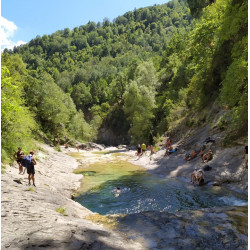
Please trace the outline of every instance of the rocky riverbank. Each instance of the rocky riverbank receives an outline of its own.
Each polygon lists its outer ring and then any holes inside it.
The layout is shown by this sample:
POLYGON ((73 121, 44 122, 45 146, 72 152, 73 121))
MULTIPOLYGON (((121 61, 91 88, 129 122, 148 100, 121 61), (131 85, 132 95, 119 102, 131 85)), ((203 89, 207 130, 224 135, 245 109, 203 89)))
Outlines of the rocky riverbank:
POLYGON ((131 214, 124 216, 119 216, 115 215, 111 216, 106 216, 110 219, 116 219, 117 223, 117 229, 126 234, 131 239, 135 240, 143 245, 144 249, 212 249, 217 250, 228 249, 247 249, 248 240, 247 233, 247 207, 224 207, 222 208, 213 208, 190 211, 185 211, 173 213, 151 211, 147 212, 142 212, 138 214, 131 214))
MULTIPOLYGON (((37 152, 38 163, 36 167, 36 187, 28 186, 27 176, 18 174, 17 165, 7 167, 6 173, 2 175, 1 187, 2 201, 2 249, 39 249, 43 248, 54 249, 187 249, 247 249, 248 240, 247 233, 247 206, 202 209, 193 211, 183 211, 175 213, 159 212, 144 212, 136 214, 101 216, 90 211, 71 199, 72 193, 80 187, 81 175, 72 174, 79 162, 65 153, 77 152, 77 149, 61 147, 63 152, 58 152, 46 145, 41 145, 42 151, 37 152)), ((120 149, 122 160, 126 159, 134 164, 140 165, 148 169, 151 173, 164 175, 168 178, 177 177, 189 183, 189 175, 195 166, 203 167, 198 157, 188 163, 184 161, 185 150, 186 146, 178 142, 179 150, 174 154, 164 158, 165 149, 161 149, 151 157, 145 155, 139 159, 135 156, 135 150, 120 149)), ((230 187, 243 193, 247 193, 247 180, 244 184, 244 179, 247 171, 244 167, 244 159, 240 146, 233 149, 214 148, 215 158, 209 163, 213 169, 206 174, 206 178, 211 185, 225 185, 222 178, 233 180, 230 187)), ((100 160, 100 155, 94 155, 89 151, 80 150, 86 157, 80 164, 88 164, 100 160)), ((118 148, 105 148, 105 151, 117 152, 118 148)), ((104 157, 112 157, 108 154, 104 157)))
POLYGON ((23 175, 18 175, 18 168, 16 163, 12 166, 7 166, 6 173, 2 174, 1 183, 1 249, 79 249, 142 249, 140 244, 130 239, 126 239, 124 235, 113 231, 100 224, 94 223, 83 218, 93 213, 76 202, 71 199, 71 195, 80 185, 81 176, 71 173, 78 165, 76 160, 62 152, 58 152, 46 145, 41 145, 42 151, 35 153, 39 163, 35 166, 36 172, 36 187, 28 186, 27 174, 23 175))
POLYGON ((135 165, 139 165, 147 169, 150 173, 163 175, 167 178, 177 177, 182 179, 183 181, 190 182, 190 174, 194 171, 195 167, 202 170, 208 164, 212 169, 208 171, 204 171, 205 175, 205 181, 207 185, 225 186, 226 188, 235 190, 248 196, 248 170, 245 166, 245 160, 244 149, 245 145, 243 141, 236 142, 235 146, 226 148, 221 146, 223 135, 222 133, 213 133, 210 137, 214 139, 214 142, 203 142, 211 133, 208 127, 198 130, 191 134, 187 134, 186 138, 180 139, 172 138, 173 147, 179 149, 175 152, 168 156, 164 156, 166 150, 164 146, 165 140, 158 144, 161 149, 150 157, 148 156, 144 156, 139 159, 134 156, 134 152, 127 152, 132 157, 128 160, 135 165), (194 150, 199 150, 202 146, 206 147, 205 152, 211 149, 213 153, 213 159, 207 163, 202 163, 201 157, 196 157, 188 162, 184 160, 186 153, 190 153, 194 150))

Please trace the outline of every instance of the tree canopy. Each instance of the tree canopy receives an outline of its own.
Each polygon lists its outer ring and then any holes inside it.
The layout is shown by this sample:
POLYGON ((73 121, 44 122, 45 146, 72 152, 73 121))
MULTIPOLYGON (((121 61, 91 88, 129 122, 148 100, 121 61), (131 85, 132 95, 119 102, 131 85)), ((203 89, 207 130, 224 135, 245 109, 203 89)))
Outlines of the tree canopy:
MULTIPOLYGON (((144 142, 149 143, 169 129, 174 121, 188 117, 193 113, 201 112, 214 103, 227 112, 228 130, 246 133, 248 99, 247 90, 247 49, 248 39, 247 26, 248 20, 247 1, 224 0, 210 1, 173 0, 165 4, 130 11, 112 21, 104 19, 102 23, 91 22, 72 29, 59 30, 50 35, 38 36, 28 43, 2 53, 2 141, 3 149, 9 152, 23 140, 14 128, 21 126, 19 130, 33 138, 34 131, 41 133, 49 140, 60 139, 67 137, 82 141, 97 140, 99 132, 108 129, 128 143, 144 142), (23 122, 23 117, 27 117, 27 122, 23 122)), ((101 143, 110 143, 100 140, 101 143)))

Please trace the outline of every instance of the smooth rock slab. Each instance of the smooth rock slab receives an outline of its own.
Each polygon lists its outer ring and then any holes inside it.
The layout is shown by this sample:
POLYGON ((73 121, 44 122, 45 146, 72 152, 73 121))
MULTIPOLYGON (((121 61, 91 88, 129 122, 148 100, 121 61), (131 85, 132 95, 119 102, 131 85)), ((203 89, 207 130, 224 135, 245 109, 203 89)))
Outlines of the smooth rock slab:
POLYGON ((229 207, 211 208, 194 211, 194 210, 179 212, 175 214, 163 212, 144 212, 137 214, 131 214, 120 217, 117 217, 118 223, 118 230, 125 233, 130 237, 137 241, 143 245, 145 249, 206 249, 247 249, 247 207, 229 207), (246 224, 240 225, 243 227, 234 227, 238 219, 236 216, 230 216, 230 214, 235 214, 239 215, 246 220, 246 224), (145 221, 144 225, 140 225, 141 217, 145 221))

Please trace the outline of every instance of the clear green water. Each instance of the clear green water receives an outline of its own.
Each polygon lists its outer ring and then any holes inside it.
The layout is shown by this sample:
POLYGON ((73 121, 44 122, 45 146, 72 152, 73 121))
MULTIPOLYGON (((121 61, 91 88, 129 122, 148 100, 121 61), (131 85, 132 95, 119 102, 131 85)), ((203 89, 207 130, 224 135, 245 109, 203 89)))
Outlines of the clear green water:
POLYGON ((169 179, 159 176, 148 174, 139 167, 135 166, 124 161, 118 161, 103 162, 94 164, 80 171, 84 175, 83 188, 83 193, 74 199, 92 211, 104 215, 121 213, 125 214, 136 213, 143 211, 165 211, 172 212, 181 210, 194 209, 232 205, 247 205, 247 197, 240 195, 235 192, 226 190, 222 188, 209 186, 196 187, 192 185, 185 180, 173 179, 169 179), (121 190, 120 196, 116 196, 114 190, 119 186, 121 190))

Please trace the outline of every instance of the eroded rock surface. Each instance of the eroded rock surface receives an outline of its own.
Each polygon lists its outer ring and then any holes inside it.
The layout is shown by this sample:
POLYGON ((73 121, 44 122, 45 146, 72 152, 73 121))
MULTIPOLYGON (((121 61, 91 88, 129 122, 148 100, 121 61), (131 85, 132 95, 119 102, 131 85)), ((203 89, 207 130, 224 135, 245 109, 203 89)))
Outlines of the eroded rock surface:
POLYGON ((118 222, 119 230, 126 233, 130 238, 143 244, 145 249, 247 249, 248 242, 247 233, 248 229, 247 216, 247 207, 226 207, 222 208, 214 208, 192 211, 184 211, 175 213, 159 212, 144 212, 137 214, 131 214, 120 217, 116 215, 107 217, 115 217, 118 222))
POLYGON ((46 152, 38 152, 36 156, 39 160, 35 168, 36 187, 28 186, 27 174, 23 175, 19 175, 17 165, 7 167, 5 174, 2 174, 1 185, 1 195, 2 199, 1 203, 2 209, 1 231, 2 235, 1 240, 1 249, 104 249, 142 249, 140 244, 128 239, 124 235, 115 232, 106 228, 101 225, 95 224, 83 218, 92 212, 70 199, 72 192, 79 187, 82 176, 78 175, 72 173, 78 164, 76 160, 68 156, 61 152, 56 152, 50 146, 41 145, 46 152))
MULTIPOLYGON (((38 163, 36 167, 36 187, 28 186, 27 175, 19 175, 17 165, 7 168, 6 173, 2 175, 2 249, 247 249, 248 240, 247 233, 247 206, 241 207, 224 207, 182 211, 174 213, 160 212, 143 212, 135 214, 100 216, 107 218, 99 221, 89 219, 94 213, 70 199, 74 189, 79 189, 81 176, 72 173, 79 163, 64 152, 77 152, 77 150, 70 148, 60 152, 54 151, 51 147, 43 145, 45 152, 37 153, 38 163)), ((151 157, 144 156, 138 160, 134 151, 123 151, 124 155, 118 156, 135 164, 143 166, 153 173, 164 175, 168 178, 175 177, 185 178, 184 181, 189 181, 189 175, 193 170, 194 166, 202 166, 199 157, 189 162, 184 162, 184 146, 178 153, 164 158, 164 150, 161 150, 151 157)), ((223 180, 223 176, 236 178, 234 182, 240 191, 247 192, 247 181, 242 180, 247 171, 243 166, 243 159, 240 147, 232 149, 221 149, 217 147, 215 153, 215 158, 209 163, 213 167, 211 171, 206 172, 206 178, 210 178, 211 182, 223 180)), ((112 157, 109 155, 94 155, 84 160, 81 164, 88 164, 88 162, 94 162, 101 158, 112 157)), ((104 149, 116 152, 116 148, 104 149)))

